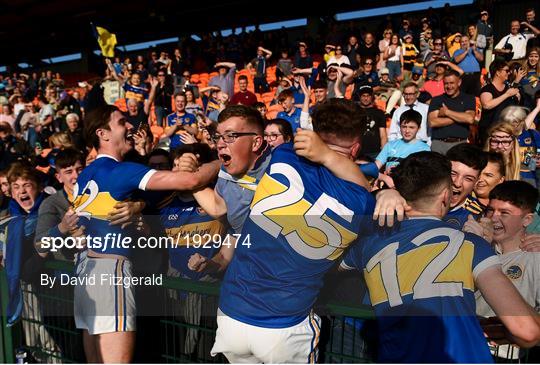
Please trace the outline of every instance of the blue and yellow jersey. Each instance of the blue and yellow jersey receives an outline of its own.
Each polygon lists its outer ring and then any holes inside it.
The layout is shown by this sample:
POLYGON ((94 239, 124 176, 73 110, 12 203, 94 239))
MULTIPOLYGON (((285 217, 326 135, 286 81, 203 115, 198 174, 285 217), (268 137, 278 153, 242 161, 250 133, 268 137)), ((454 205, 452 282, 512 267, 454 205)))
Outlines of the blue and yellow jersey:
POLYGON ((129 257, 130 251, 136 242, 132 242, 133 246, 123 248, 118 239, 130 236, 134 237, 132 231, 121 229, 119 225, 110 226, 107 217, 117 203, 128 200, 137 189, 145 190, 147 182, 156 171, 144 165, 128 162, 119 162, 110 156, 104 155, 100 155, 81 172, 74 187, 74 197, 73 206, 79 217, 79 225, 85 226, 85 234, 94 237, 92 251, 103 254, 114 254, 129 257), (102 242, 100 246, 98 240, 102 242))
POLYGON ((323 276, 350 245, 372 225, 372 216, 375 201, 366 189, 335 177, 329 170, 296 155, 290 142, 276 148, 264 175, 258 184, 252 201, 250 214, 244 224, 234 257, 227 270, 221 289, 219 308, 227 315, 247 324, 270 328, 285 328, 300 323, 309 313, 323 283, 323 276), (245 244, 248 238, 251 244, 245 244))
POLYGON ((466 199, 464 203, 459 206, 452 209, 447 214, 443 219, 446 222, 450 224, 453 228, 461 230, 468 219, 469 216, 471 215, 476 219, 480 218, 484 213, 484 207, 472 193, 466 199))
MULTIPOLYGON (((173 113, 168 115, 166 119, 167 121, 167 127, 171 127, 175 125, 179 122, 182 125, 187 125, 189 126, 197 123, 197 120, 194 114, 186 113, 180 116, 175 113, 173 113)), ((179 136, 182 132, 179 130, 170 137, 170 148, 171 150, 180 146, 183 144, 179 136)))
POLYGON ((532 128, 528 130, 524 130, 518 138, 519 147, 520 151, 520 159, 521 163, 520 168, 520 173, 521 179, 528 179, 536 182, 536 165, 535 167, 536 156, 540 150, 540 133, 532 128))
POLYGON ((123 86, 123 87, 125 91, 125 98, 126 100, 133 99, 137 100, 137 102, 142 103, 149 97, 148 89, 142 87, 131 85, 127 83, 126 82, 123 86))
POLYGON ((386 363, 491 363, 492 359, 476 315, 475 292, 475 280, 482 271, 500 263, 495 253, 486 241, 475 235, 459 231, 440 219, 426 217, 409 219, 401 223, 400 227, 391 233, 377 233, 351 248, 341 266, 362 270, 369 292, 369 298, 376 312, 379 329, 379 362, 386 363))
POLYGON ((197 253, 209 259, 213 257, 219 249, 219 244, 224 241, 227 228, 220 220, 213 218, 204 212, 193 198, 192 196, 180 196, 175 194, 165 206, 159 209, 161 222, 168 237, 172 238, 174 246, 169 247, 169 253, 170 265, 181 273, 182 276, 190 279, 197 280, 204 276, 204 273, 199 273, 189 270, 187 266, 189 259, 193 254, 197 253))

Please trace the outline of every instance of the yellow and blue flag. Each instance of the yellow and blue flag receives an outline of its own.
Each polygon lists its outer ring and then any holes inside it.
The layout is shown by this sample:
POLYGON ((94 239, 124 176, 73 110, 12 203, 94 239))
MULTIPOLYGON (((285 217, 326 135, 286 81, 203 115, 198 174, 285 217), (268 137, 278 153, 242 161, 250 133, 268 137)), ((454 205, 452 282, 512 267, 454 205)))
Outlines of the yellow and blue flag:
POLYGON ((92 23, 92 27, 95 36, 101 49, 102 55, 110 58, 114 57, 114 49, 117 43, 116 35, 113 33, 111 33, 103 27, 95 26, 92 23))

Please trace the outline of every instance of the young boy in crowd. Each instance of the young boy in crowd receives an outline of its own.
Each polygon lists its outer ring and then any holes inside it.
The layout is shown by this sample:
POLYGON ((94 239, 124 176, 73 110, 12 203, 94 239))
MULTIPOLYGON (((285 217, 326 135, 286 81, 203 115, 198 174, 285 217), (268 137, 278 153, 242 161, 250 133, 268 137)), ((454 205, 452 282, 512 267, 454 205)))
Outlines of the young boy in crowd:
POLYGON ((403 113, 400 117, 400 129, 402 138, 388 142, 377 156, 375 163, 378 169, 385 167, 384 173, 379 173, 379 179, 385 182, 388 186, 393 187, 393 183, 392 178, 387 174, 395 167, 406 157, 413 153, 423 151, 430 151, 430 147, 424 142, 416 138, 418 132, 420 128, 422 120, 422 114, 412 109, 403 113))
MULTIPOLYGON (((521 250, 520 245, 528 227, 533 220, 539 195, 537 190, 528 183, 521 181, 506 181, 496 186, 489 194, 490 199, 487 214, 494 226, 493 240, 492 242, 495 247, 502 266, 502 271, 510 280, 517 289, 526 302, 540 312, 540 284, 537 279, 540 275, 540 252, 526 252, 521 250)), ((493 309, 489 306, 484 298, 477 291, 476 296, 477 315, 484 317, 491 317, 495 316, 493 309)), ((497 353, 499 357, 518 359, 519 350, 506 346, 499 346, 497 353)))

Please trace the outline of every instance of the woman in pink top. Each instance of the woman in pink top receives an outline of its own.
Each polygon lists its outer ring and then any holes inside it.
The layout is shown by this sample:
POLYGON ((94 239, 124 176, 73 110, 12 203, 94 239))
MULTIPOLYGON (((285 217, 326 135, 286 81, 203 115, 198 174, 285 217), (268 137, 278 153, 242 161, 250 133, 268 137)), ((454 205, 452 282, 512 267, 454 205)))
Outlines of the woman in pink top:
POLYGON ((13 115, 11 107, 9 104, 6 104, 2 105, 2 110, 0 116, 0 122, 7 122, 13 129, 14 127, 15 118, 13 115))

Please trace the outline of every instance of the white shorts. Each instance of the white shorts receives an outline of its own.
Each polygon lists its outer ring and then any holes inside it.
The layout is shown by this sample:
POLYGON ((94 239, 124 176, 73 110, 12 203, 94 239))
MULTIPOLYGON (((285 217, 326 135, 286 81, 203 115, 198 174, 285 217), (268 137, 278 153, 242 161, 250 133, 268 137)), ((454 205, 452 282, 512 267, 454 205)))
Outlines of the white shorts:
POLYGON ((85 329, 92 335, 107 333, 136 331, 136 310, 134 293, 135 287, 122 285, 124 278, 132 278, 131 262, 125 259, 91 258, 82 253, 78 259, 76 267, 76 275, 78 280, 74 290, 74 308, 76 328, 85 329))
POLYGON ((215 356, 219 353, 223 353, 230 363, 316 363, 318 354, 318 344, 320 337, 321 319, 313 313, 300 323, 294 326, 286 328, 266 328, 250 325, 236 320, 226 315, 218 309, 217 321, 218 325, 215 342, 210 355, 215 356))

